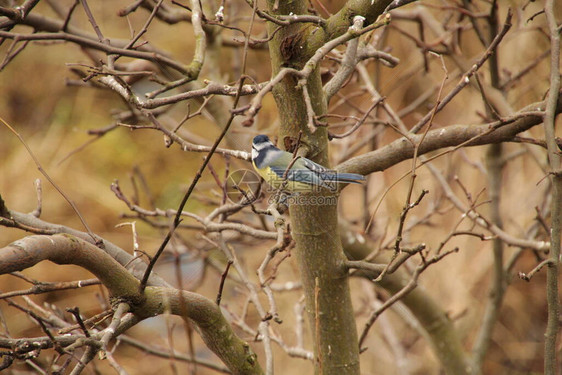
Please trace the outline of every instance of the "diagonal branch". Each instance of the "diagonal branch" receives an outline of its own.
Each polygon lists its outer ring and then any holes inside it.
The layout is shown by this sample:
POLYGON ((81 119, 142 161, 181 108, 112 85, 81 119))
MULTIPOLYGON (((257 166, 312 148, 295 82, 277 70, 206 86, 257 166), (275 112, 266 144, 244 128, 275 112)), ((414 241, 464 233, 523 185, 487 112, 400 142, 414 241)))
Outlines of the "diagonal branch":
MULTIPOLYGON (((529 105, 516 114, 498 121, 482 125, 452 125, 445 128, 435 129, 428 132, 418 151, 419 156, 429 152, 449 147, 455 148, 482 145, 510 141, 518 134, 542 123, 546 102, 543 101, 529 105)), ((366 153, 350 159, 337 166, 336 170, 341 173, 357 173, 365 175, 386 169, 405 160, 412 158, 414 154, 414 148, 411 142, 407 138, 403 137, 374 151, 366 153)), ((416 144, 423 135, 409 135, 416 144)), ((562 112, 562 101, 559 97, 557 108, 557 112, 562 112)))

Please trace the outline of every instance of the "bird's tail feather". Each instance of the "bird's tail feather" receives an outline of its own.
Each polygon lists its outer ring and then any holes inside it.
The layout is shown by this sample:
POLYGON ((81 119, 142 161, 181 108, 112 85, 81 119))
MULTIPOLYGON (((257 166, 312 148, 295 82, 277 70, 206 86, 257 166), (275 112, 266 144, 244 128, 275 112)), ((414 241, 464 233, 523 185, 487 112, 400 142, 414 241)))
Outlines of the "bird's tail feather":
POLYGON ((334 171, 330 171, 330 173, 326 173, 320 174, 320 185, 325 188, 335 191, 339 190, 338 184, 344 184, 348 183, 361 184, 361 182, 365 180, 365 177, 361 175, 352 173, 338 173, 334 171))
POLYGON ((338 173, 336 176, 337 182, 348 183, 355 183, 359 184, 363 181, 365 181, 365 177, 361 175, 352 173, 338 173))

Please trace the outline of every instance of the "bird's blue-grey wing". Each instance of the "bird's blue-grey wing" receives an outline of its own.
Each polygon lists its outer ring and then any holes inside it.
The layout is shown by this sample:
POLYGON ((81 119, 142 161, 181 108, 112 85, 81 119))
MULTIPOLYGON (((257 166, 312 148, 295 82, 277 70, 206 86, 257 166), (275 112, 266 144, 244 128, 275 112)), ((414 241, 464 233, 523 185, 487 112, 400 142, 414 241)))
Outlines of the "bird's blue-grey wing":
POLYGON ((304 166, 315 174, 319 185, 323 186, 329 189, 334 189, 338 181, 337 175, 336 171, 327 168, 306 158, 302 158, 302 162, 304 166))
MULTIPOLYGON (((286 176, 288 181, 293 181, 315 186, 320 186, 329 189, 335 189, 337 184, 334 172, 327 169, 322 166, 307 159, 301 158, 295 162, 291 169, 288 171, 286 176)), ((284 177, 286 170, 286 168, 271 168, 280 177, 284 177)))
POLYGON ((323 166, 308 159, 304 158, 300 158, 297 162, 298 164, 299 160, 301 162, 303 166, 312 171, 318 173, 320 173, 333 172, 323 166))
POLYGON ((308 159, 304 158, 302 160, 305 167, 313 171, 318 174, 319 178, 324 182, 322 185, 328 187, 332 187, 334 183, 344 182, 359 183, 365 179, 365 177, 361 175, 352 173, 338 173, 337 171, 328 169, 323 166, 316 163, 308 159))
MULTIPOLYGON (((287 172, 286 177, 288 181, 293 181, 303 183, 314 186, 324 186, 324 181, 322 177, 316 172, 312 170, 305 168, 297 168, 293 167, 287 172)), ((281 178, 285 176, 286 168, 275 167, 271 167, 271 169, 275 174, 281 178)))

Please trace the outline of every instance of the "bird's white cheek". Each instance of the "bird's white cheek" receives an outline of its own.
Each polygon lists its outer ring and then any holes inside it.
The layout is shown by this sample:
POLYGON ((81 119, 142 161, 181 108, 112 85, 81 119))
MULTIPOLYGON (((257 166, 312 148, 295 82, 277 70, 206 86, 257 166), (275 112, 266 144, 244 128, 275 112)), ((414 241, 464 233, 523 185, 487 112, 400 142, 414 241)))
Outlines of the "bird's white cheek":
POLYGON ((252 149, 251 155, 252 159, 256 159, 258 155, 258 151, 254 149, 252 149))

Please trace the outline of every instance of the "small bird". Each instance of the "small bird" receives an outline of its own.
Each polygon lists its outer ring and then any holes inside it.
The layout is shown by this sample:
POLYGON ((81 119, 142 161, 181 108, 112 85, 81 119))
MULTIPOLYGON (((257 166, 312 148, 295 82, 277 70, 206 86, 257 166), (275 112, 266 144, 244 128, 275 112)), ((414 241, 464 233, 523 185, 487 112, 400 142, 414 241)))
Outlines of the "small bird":
POLYGON ((313 191, 318 187, 324 188, 334 192, 337 191, 337 184, 342 183, 360 183, 365 180, 364 176, 358 174, 348 173, 339 173, 333 170, 330 170, 304 157, 300 157, 293 162, 293 154, 279 149, 274 145, 266 135, 259 135, 253 138, 251 157, 253 165, 255 169, 266 181, 271 186, 275 188, 281 187, 286 190, 291 191, 313 191), (292 167, 287 171, 288 166, 292 167))

